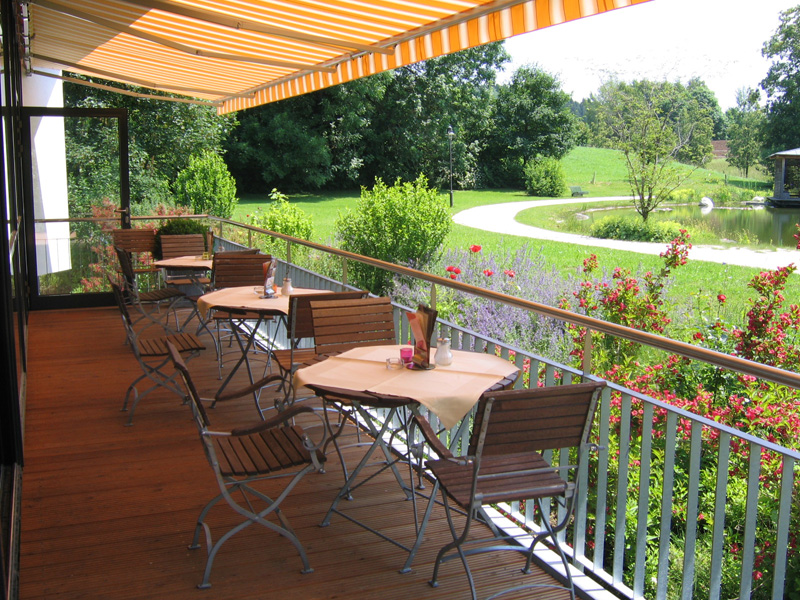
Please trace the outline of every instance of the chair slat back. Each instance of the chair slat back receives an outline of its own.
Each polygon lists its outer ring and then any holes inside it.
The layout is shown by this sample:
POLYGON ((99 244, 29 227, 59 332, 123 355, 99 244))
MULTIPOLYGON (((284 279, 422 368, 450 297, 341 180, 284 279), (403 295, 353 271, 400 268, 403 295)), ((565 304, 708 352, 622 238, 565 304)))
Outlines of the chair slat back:
POLYGON ((316 354, 338 353, 360 346, 365 346, 397 343, 393 309, 389 297, 342 300, 312 300, 310 304, 314 331, 316 354))
POLYGON ((148 252, 152 253, 155 249, 156 231, 151 229, 116 229, 112 231, 113 245, 122 249, 130 253, 139 253, 148 252))
MULTIPOLYGON (((125 249, 115 246, 114 249, 118 257, 125 293, 131 295, 134 299, 138 298, 138 288, 136 284, 136 277, 130 253, 125 249)), ((122 300, 125 300, 124 295, 122 300)))
POLYGON ((120 287, 109 277, 107 277, 116 301, 118 308, 119 308, 126 331, 126 335, 131 339, 135 338, 133 326, 133 322, 124 299, 123 293, 120 287))
POLYGON ((264 285, 264 264, 275 260, 269 255, 233 252, 215 253, 213 261, 213 288, 218 289, 232 287, 264 285))
POLYGON ((587 442, 599 395, 605 382, 589 382, 580 384, 553 386, 486 393, 479 402, 469 447, 469 454, 474 455, 481 451, 480 436, 484 435, 482 451, 484 456, 531 452, 576 447, 587 442))
POLYGON ((289 308, 288 319, 290 330, 290 336, 292 340, 298 340, 302 338, 309 338, 314 337, 314 330, 311 309, 311 302, 314 301, 327 300, 325 301, 360 299, 369 296, 367 291, 356 290, 358 291, 333 292, 322 294, 314 294, 292 295, 289 299, 289 308))
POLYGON ((185 256, 198 256, 206 252, 205 243, 205 236, 202 234, 184 234, 182 235, 163 235, 160 237, 161 247, 161 254, 163 259, 175 258, 185 256))
POLYGON ((198 426, 201 431, 206 430, 210 425, 208 415, 203 406, 199 395, 184 361, 178 350, 170 341, 166 342, 170 357, 175 368, 180 374, 184 382, 188 394, 192 412, 198 426))

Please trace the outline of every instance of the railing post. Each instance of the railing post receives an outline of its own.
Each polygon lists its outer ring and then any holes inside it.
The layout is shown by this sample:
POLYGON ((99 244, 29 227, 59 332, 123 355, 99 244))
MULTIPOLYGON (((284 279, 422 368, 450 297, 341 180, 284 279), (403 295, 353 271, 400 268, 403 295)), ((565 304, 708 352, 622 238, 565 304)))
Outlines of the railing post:
POLYGON ((430 300, 430 308, 434 310, 436 310, 437 297, 436 290, 436 284, 432 283, 431 285, 430 300))
POLYGON ((347 259, 344 257, 342 257, 342 283, 343 287, 348 285, 347 270, 347 259))
POLYGON ((585 333, 583 355, 582 366, 582 370, 585 375, 591 375, 592 340, 592 333, 591 329, 587 328, 585 333))
POLYGON ((287 240, 287 244, 286 261, 287 265, 291 263, 292 262, 291 253, 292 246, 291 242, 287 240))
POLYGON ((248 229, 248 244, 247 244, 249 248, 252 248, 252 230, 248 229))

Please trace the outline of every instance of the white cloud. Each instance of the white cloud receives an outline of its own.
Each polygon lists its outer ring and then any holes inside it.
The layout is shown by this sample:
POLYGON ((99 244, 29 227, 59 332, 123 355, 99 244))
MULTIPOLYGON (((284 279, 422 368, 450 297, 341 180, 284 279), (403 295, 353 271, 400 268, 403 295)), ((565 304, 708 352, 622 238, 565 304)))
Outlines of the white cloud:
POLYGON ((596 91, 602 82, 612 77, 628 80, 636 78, 663 79, 687 81, 694 76, 701 78, 716 95, 723 110, 735 105, 735 91, 742 87, 757 87, 766 74, 770 62, 761 56, 761 47, 777 29, 779 12, 797 5, 798 0, 654 0, 645 3, 548 28, 506 40, 506 47, 513 59, 505 77, 522 64, 535 63, 560 78, 564 89, 578 101, 596 91))

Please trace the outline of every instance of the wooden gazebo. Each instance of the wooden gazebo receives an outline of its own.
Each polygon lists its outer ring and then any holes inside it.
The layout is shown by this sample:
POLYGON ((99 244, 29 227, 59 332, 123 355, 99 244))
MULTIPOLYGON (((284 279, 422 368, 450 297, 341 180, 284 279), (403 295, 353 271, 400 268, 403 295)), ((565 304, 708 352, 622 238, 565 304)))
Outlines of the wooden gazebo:
POLYGON ((795 148, 770 155, 770 158, 775 160, 774 181, 774 194, 769 199, 774 206, 781 207, 791 207, 800 206, 800 148, 795 148))

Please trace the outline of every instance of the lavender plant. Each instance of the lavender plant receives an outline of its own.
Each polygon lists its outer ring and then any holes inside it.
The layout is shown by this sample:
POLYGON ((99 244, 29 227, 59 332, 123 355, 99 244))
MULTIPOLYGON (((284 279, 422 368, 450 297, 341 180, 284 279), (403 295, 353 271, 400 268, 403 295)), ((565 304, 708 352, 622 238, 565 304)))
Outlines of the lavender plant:
MULTIPOLYGON (((449 249, 437 264, 431 266, 430 271, 472 285, 551 306, 558 306, 559 298, 575 284, 552 267, 548 267, 543 256, 528 245, 508 254, 484 254, 480 246, 474 245, 467 249, 449 249)), ((481 335, 501 340, 519 348, 559 362, 568 362, 571 348, 571 339, 560 321, 500 303, 476 297, 453 289, 440 287, 437 291, 437 308, 440 318, 456 323, 481 335)), ((427 284, 418 281, 410 282, 398 278, 395 282, 395 298, 400 303, 411 307, 428 300, 429 289, 427 284)))

